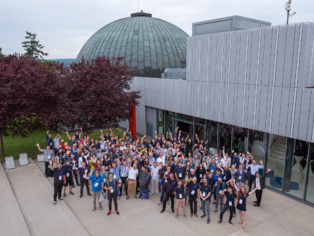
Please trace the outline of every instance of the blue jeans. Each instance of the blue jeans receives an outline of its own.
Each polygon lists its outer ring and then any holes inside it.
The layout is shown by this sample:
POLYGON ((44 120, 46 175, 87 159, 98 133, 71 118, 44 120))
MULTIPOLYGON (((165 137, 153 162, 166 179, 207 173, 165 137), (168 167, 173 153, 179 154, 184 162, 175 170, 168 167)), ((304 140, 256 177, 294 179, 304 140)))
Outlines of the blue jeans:
POLYGON ((149 198, 148 187, 148 186, 147 184, 144 188, 140 188, 139 198, 142 199, 142 198, 147 199, 149 198))
POLYGON ((207 218, 210 219, 210 200, 208 199, 205 201, 201 201, 202 211, 203 209, 203 215, 207 215, 207 218), (206 213, 205 211, 206 209, 206 213))

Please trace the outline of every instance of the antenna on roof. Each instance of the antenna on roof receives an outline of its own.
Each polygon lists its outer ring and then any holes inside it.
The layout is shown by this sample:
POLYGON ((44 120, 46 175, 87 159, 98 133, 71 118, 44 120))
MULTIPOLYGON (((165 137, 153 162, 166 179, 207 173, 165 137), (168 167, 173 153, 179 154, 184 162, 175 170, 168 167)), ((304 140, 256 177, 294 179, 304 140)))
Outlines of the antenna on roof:
POLYGON ((288 25, 289 24, 289 20, 290 16, 292 16, 296 14, 296 12, 290 13, 291 9, 291 0, 288 0, 286 3, 285 8, 287 12, 287 19, 286 24, 288 25))

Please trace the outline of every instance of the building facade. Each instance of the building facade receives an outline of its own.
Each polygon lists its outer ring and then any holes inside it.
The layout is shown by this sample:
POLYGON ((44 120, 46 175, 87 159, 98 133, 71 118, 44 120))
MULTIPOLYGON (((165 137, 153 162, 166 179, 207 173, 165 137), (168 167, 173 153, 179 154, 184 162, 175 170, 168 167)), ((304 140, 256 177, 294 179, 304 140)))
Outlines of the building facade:
POLYGON ((132 89, 141 91, 141 98, 137 107, 137 132, 151 136, 155 129, 159 132, 173 132, 177 126, 187 135, 194 138, 195 133, 202 138, 209 139, 210 146, 220 150, 224 146, 229 152, 233 149, 241 152, 250 151, 256 159, 265 161, 265 168, 274 169, 273 174, 267 178, 266 184, 270 188, 313 204, 314 200, 314 92, 313 56, 314 48, 314 23, 303 23, 286 26, 265 27, 254 29, 197 35, 187 39, 187 57, 186 80, 139 77, 134 78, 132 89))

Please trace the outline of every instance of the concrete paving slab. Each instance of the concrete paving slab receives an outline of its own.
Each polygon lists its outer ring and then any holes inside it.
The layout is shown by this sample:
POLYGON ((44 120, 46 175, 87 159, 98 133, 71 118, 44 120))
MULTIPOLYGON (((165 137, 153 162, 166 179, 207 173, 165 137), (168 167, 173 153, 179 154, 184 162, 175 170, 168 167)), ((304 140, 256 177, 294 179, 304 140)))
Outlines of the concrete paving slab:
POLYGON ((40 169, 31 161, 29 165, 25 166, 21 166, 13 170, 7 171, 7 174, 9 178, 16 196, 17 200, 21 206, 21 210, 25 216, 26 221, 32 230, 32 235, 40 235, 38 236, 47 235, 90 235, 88 233, 65 203, 61 201, 54 207, 52 203, 53 199, 53 189, 51 185, 43 175, 40 169))
POLYGON ((44 154, 38 154, 37 157, 37 161, 42 162, 44 162, 44 154))
MULTIPOLYGON (((124 195, 118 202, 120 214, 119 216, 114 213, 110 216, 106 215, 108 208, 108 199, 103 203, 104 211, 97 210, 96 212, 92 212, 92 198, 86 195, 86 189, 83 198, 79 198, 79 186, 73 189, 75 196, 68 195, 64 202, 67 204, 74 214, 91 235, 101 235, 108 230, 114 235, 177 235, 182 236, 189 235, 206 235, 210 234, 227 235, 277 235, 314 235, 314 230, 312 220, 314 217, 314 208, 274 192, 266 189, 263 193, 262 207, 254 207, 253 203, 255 196, 253 195, 248 198, 247 209, 247 228, 244 232, 238 224, 239 218, 238 213, 233 220, 234 225, 228 225, 228 213, 224 216, 224 220, 222 224, 218 224, 219 213, 215 213, 213 205, 211 203, 211 221, 210 225, 206 224, 206 220, 189 216, 189 208, 187 207, 188 218, 182 218, 182 211, 180 212, 181 216, 177 219, 173 213, 171 213, 169 203, 165 213, 160 214, 161 206, 158 205, 159 200, 159 196, 152 197, 148 200, 132 199, 126 200, 124 195)), ((42 172, 42 178, 44 178, 43 171, 44 167, 44 163, 37 163, 42 172)), ((198 205, 198 216, 202 215, 198 205)), ((53 190, 51 184, 50 195, 53 190)), ((49 178, 49 182, 52 183, 52 178, 49 178)))
POLYGON ((29 230, 24 219, 13 192, 2 165, 0 163, 0 203, 1 201, 0 208, 0 229, 1 235, 12 236, 29 236, 30 234, 29 230))

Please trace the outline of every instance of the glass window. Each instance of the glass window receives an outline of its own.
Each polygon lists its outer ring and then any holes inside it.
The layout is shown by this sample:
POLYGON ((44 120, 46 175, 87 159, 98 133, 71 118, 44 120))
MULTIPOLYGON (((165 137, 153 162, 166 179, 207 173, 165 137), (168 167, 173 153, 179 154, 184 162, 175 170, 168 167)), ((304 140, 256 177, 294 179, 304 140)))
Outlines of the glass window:
POLYGON ((267 168, 273 169, 272 173, 267 175, 266 181, 266 185, 278 189, 282 190, 284 172, 285 158, 285 152, 286 138, 279 136, 270 134, 269 136, 268 155, 267 164, 267 168))
POLYGON ((314 144, 312 143, 310 147, 309 159, 309 163, 308 179, 307 188, 306 197, 306 201, 313 203, 314 203, 314 144))
POLYGON ((305 183, 306 178, 307 162, 307 158, 308 146, 306 142, 289 138, 287 141, 286 161, 285 170, 285 177, 283 187, 283 191, 296 197, 303 198, 305 183))
POLYGON ((265 152, 265 146, 264 133, 259 131, 251 130, 249 132, 249 151, 252 155, 258 164, 260 160, 263 160, 264 162, 265 152))
POLYGON ((234 127, 234 134, 233 149, 238 153, 243 153, 248 151, 248 130, 243 128, 234 127))
POLYGON ((162 110, 158 110, 158 116, 157 120, 158 118, 157 122, 158 120, 157 124, 158 128, 157 127, 158 131, 158 134, 163 133, 164 133, 164 111, 162 110))
POLYGON ((224 145, 226 152, 231 153, 231 131, 232 127, 228 125, 219 123, 220 139, 220 145, 219 149, 222 149, 224 145))
POLYGON ((165 112, 165 126, 166 130, 164 131, 172 133, 172 114, 174 113, 166 111, 165 112))
POLYGON ((210 147, 215 148, 217 148, 217 123, 212 121, 205 121, 207 122, 206 127, 206 138, 208 142, 208 143, 207 147, 210 148, 210 147))

